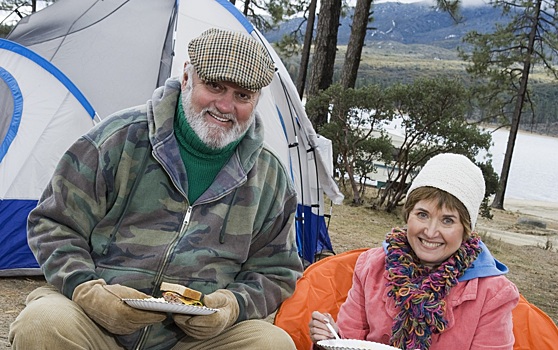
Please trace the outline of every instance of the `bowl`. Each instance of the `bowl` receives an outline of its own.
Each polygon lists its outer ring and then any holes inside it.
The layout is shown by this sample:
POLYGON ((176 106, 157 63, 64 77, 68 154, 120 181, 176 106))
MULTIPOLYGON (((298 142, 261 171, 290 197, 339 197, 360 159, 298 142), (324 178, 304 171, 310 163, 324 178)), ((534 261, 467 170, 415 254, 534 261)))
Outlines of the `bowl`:
POLYGON ((400 349, 384 344, 368 341, 352 339, 329 339, 327 340, 322 340, 317 342, 317 346, 318 345, 328 350, 400 350, 400 349))

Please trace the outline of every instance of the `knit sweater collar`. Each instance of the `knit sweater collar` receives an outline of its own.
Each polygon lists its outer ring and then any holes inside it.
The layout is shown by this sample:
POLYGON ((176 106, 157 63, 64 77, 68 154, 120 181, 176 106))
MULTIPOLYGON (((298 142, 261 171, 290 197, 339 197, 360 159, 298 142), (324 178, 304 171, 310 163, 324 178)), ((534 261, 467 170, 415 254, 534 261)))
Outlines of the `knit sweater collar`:
POLYGON ((209 189, 221 170, 235 152, 237 146, 240 142, 240 139, 222 148, 216 149, 207 146, 196 134, 187 121, 182 107, 181 98, 178 99, 176 116, 174 122, 174 128, 180 154, 187 173, 187 177, 188 181, 186 186, 187 196, 188 200, 193 203, 205 192, 209 189))

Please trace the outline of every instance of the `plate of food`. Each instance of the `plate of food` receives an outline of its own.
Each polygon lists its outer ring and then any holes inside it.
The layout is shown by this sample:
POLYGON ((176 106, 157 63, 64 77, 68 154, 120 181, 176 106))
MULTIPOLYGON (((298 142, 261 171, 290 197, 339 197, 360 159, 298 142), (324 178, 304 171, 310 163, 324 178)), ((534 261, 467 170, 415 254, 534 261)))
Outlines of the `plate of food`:
POLYGON ((160 288, 164 295, 160 298, 151 297, 144 299, 121 299, 130 306, 138 309, 194 315, 208 315, 219 311, 220 310, 204 306, 202 300, 203 294, 195 290, 176 284, 163 282, 160 288))
POLYGON ((398 350, 400 349, 391 346, 379 343, 361 340, 351 339, 329 339, 316 342, 318 343, 316 344, 328 350, 398 350))

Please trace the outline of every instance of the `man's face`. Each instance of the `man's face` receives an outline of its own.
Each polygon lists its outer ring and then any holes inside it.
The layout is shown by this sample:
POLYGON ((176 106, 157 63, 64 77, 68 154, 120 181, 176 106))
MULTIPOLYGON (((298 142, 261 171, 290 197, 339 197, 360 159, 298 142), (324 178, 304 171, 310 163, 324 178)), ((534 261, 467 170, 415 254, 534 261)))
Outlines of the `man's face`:
POLYGON ((182 87, 182 102, 186 118, 190 126, 205 144, 214 149, 222 148, 242 137, 253 121, 255 113, 255 108, 260 92, 253 92, 242 88, 232 82, 206 82, 201 80, 193 69, 188 69, 182 87))

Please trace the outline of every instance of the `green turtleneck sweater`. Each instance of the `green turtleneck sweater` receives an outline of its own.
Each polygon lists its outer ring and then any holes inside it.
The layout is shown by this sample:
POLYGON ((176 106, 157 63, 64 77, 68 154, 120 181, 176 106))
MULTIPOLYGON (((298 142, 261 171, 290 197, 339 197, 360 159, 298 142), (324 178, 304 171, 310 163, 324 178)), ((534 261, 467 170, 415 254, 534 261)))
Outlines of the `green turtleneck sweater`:
POLYGON ((219 172, 232 155, 241 139, 235 141, 223 148, 215 149, 208 147, 195 133, 188 123, 184 114, 181 97, 179 97, 174 122, 174 130, 180 153, 182 159, 188 176, 188 200, 192 203, 196 201, 209 187, 219 172))

